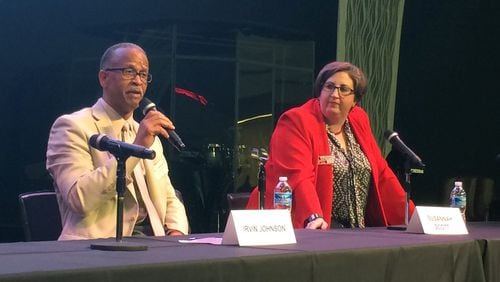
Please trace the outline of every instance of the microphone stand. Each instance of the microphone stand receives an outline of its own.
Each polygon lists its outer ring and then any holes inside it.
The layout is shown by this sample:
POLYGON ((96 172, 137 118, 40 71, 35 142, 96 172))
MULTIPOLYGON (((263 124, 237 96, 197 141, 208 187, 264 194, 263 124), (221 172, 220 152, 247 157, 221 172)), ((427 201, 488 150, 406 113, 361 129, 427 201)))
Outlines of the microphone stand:
POLYGON ((403 183, 403 187, 405 191, 406 200, 405 203, 405 218, 404 231, 408 225, 409 221, 409 203, 411 196, 411 174, 410 161, 406 158, 404 165, 404 175, 405 179, 403 183))
POLYGON ((116 186, 117 196, 117 210, 116 233, 116 241, 113 243, 95 244, 91 244, 90 248, 98 250, 115 251, 142 251, 147 250, 147 246, 122 241, 123 231, 123 209, 124 195, 126 187, 126 161, 129 156, 120 152, 114 155, 117 161, 116 186))
POLYGON ((268 159, 268 155, 265 149, 261 148, 260 149, 256 148, 252 148, 251 157, 251 158, 256 159, 259 161, 258 181, 259 203, 259 209, 264 209, 265 203, 265 184, 266 180, 265 169, 265 164, 268 159))
POLYGON ((258 181, 259 201, 259 209, 263 210, 264 209, 265 195, 265 169, 264 162, 262 158, 259 158, 259 164, 258 181))
POLYGON ((411 197, 411 189, 412 191, 411 182, 411 177, 412 173, 423 173, 423 167, 418 169, 416 168, 411 168, 411 160, 407 157, 404 162, 404 178, 403 185, 402 185, 405 191, 405 216, 404 221, 405 219, 404 225, 396 225, 388 226, 387 228, 391 230, 406 230, 409 223, 409 209, 411 197))

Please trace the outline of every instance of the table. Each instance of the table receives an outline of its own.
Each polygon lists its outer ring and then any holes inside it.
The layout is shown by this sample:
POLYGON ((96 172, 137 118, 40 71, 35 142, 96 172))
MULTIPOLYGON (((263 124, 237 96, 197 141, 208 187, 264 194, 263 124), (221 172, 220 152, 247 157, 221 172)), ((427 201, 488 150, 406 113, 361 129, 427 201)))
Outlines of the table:
MULTIPOLYGON (((318 230, 296 230, 297 244, 259 247, 220 246, 204 244, 184 244, 177 242, 181 237, 127 237, 124 241, 145 244, 150 249, 140 252, 121 252, 90 250, 89 245, 93 243, 111 242, 115 239, 50 242, 24 242, 0 244, 0 281, 202 281, 411 281, 500 281, 500 223, 479 224, 468 223, 469 235, 450 236, 415 234, 381 228, 318 230)), ((190 236, 203 237, 223 236, 222 234, 198 234, 190 236)))

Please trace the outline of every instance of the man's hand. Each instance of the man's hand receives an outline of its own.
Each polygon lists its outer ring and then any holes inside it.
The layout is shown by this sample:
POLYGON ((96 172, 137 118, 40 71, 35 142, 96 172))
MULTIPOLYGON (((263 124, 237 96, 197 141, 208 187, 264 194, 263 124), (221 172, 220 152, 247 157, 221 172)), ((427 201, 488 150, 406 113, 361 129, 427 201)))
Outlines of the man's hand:
POLYGON ((143 146, 149 148, 153 143, 156 135, 161 135, 168 139, 169 135, 166 129, 174 130, 175 128, 171 120, 164 115, 158 111, 149 111, 141 122, 135 139, 134 144, 143 146))
POLYGON ((172 230, 174 229, 170 230, 167 232, 168 236, 175 236, 186 235, 181 232, 177 230, 172 230))

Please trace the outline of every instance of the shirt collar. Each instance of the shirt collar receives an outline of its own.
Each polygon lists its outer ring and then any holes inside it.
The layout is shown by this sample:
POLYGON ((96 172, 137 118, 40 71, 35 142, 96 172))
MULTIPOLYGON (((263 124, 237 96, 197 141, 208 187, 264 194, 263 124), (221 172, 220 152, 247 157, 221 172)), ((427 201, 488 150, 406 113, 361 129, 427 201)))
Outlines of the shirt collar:
POLYGON ((113 130, 115 134, 115 136, 114 137, 118 139, 121 135, 121 131, 125 123, 129 123, 130 126, 133 131, 134 125, 133 127, 134 121, 133 116, 127 119, 122 118, 103 98, 99 98, 98 102, 102 107, 109 118, 112 124, 113 130))

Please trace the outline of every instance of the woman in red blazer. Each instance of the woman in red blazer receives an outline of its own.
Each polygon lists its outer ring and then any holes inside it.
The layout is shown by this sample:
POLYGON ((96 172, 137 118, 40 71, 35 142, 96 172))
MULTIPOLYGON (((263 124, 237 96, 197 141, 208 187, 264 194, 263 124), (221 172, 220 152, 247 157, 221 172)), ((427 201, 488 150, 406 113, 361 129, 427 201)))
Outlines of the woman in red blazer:
MULTIPOLYGON (((266 164, 266 193, 265 208, 273 208, 273 190, 280 176, 286 176, 293 191, 292 221, 295 228, 325 229, 332 227, 349 227, 384 226, 404 223, 405 195, 403 188, 382 155, 371 130, 367 114, 358 104, 366 92, 367 81, 363 72, 357 67, 347 62, 332 62, 324 67, 319 73, 314 86, 315 97, 301 106, 285 112, 280 118, 271 138, 269 159, 266 164)), ((248 208, 258 208, 258 192, 255 188, 248 203, 248 208)), ((410 215, 414 207, 411 203, 410 215)))

